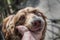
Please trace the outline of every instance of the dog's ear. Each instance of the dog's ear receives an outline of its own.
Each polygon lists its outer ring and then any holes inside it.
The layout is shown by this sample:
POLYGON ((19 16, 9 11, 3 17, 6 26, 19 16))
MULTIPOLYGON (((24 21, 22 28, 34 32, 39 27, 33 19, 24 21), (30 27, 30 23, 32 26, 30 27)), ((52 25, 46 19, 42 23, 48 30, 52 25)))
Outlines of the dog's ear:
POLYGON ((6 25, 10 17, 9 15, 8 18, 7 16, 4 20, 3 18, 3 26, 7 26, 6 25))
POLYGON ((5 36, 6 30, 6 25, 8 21, 11 16, 6 17, 3 21, 2 27, 2 31, 4 34, 5 36))
POLYGON ((6 25, 9 20, 9 19, 13 17, 13 15, 11 15, 7 17, 3 20, 3 26, 7 26, 6 25))
POLYGON ((3 20, 2 26, 2 30, 4 33, 6 25, 9 20, 10 19, 14 16, 12 15, 11 15, 7 17, 3 20))

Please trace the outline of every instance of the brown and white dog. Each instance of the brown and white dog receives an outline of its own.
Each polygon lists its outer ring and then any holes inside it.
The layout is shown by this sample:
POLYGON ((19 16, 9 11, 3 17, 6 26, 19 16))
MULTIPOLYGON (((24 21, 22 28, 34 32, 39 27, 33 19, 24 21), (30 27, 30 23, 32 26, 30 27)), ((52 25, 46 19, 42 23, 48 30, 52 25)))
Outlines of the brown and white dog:
POLYGON ((37 9, 32 7, 28 7, 23 9, 22 9, 18 11, 16 15, 11 15, 4 19, 3 21, 3 25, 2 30, 4 34, 5 38, 5 40, 21 40, 22 36, 16 29, 16 26, 21 25, 23 25, 27 27, 31 32, 36 39, 36 40, 40 39, 41 40, 45 39, 44 38, 46 27, 46 17, 43 15, 44 14, 37 9))

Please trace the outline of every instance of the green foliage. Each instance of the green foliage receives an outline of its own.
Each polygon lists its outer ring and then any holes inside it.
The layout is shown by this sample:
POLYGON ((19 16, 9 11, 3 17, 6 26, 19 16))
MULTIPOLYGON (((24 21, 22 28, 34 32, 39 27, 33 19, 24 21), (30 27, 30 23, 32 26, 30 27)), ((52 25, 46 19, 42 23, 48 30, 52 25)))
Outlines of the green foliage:
MULTIPOLYGON (((21 6, 25 5, 25 4, 27 0, 0 0, 0 15, 2 15, 4 16, 0 18, 0 21, 7 16, 11 14, 11 10, 10 9, 12 9, 12 11, 16 12, 14 11, 18 10, 18 7, 16 6, 21 6), (20 4, 23 3, 22 5, 20 4)), ((19 7, 19 9, 20 9, 20 8, 19 7)))

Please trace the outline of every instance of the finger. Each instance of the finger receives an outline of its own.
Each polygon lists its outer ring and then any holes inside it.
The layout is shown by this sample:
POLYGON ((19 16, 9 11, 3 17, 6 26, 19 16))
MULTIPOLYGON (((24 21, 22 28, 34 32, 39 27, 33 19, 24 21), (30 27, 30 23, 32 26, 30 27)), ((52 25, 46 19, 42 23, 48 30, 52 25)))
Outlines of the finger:
POLYGON ((23 27, 24 26, 18 25, 20 26, 16 26, 16 29, 19 29, 23 27))
POLYGON ((24 26, 23 26, 19 25, 21 26, 16 26, 16 27, 19 32, 19 33, 23 34, 28 31, 28 28, 24 26))

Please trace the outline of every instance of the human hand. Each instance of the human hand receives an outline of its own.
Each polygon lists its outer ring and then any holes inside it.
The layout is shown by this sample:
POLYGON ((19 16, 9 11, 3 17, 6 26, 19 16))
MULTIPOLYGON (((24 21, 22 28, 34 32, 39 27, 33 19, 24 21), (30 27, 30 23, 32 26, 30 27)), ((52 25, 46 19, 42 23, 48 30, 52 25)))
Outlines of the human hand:
POLYGON ((19 25, 21 26, 16 26, 16 30, 17 28, 20 34, 21 33, 23 35, 22 40, 35 40, 35 39, 30 32, 27 27, 23 26, 19 25))
POLYGON ((16 28, 20 34, 21 32, 22 36, 25 32, 29 31, 27 27, 20 25, 18 26, 16 26, 16 28))

